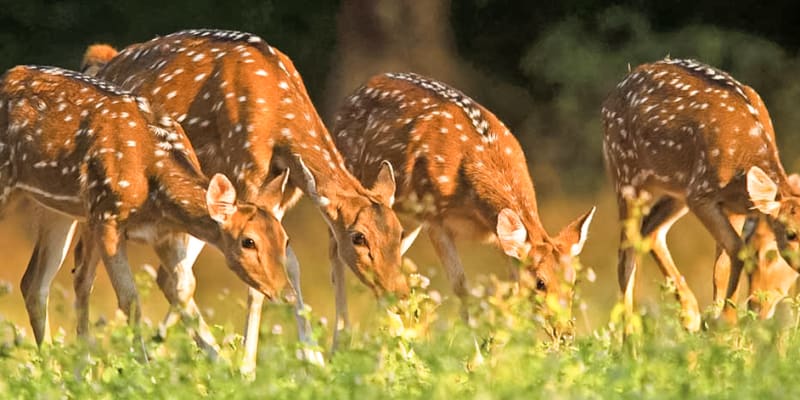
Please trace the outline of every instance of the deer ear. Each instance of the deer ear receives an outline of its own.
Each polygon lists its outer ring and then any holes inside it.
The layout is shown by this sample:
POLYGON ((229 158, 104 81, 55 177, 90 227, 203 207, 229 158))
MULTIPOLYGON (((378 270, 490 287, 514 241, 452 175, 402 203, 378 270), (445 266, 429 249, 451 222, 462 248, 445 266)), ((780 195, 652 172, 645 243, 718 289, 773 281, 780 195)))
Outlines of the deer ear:
POLYGON ((530 244, 526 242, 527 236, 527 231, 517 213, 510 209, 504 207, 498 215, 497 228, 497 234, 499 243, 505 254, 520 260, 525 258, 530 249, 530 244))
POLYGON ((330 205, 330 199, 319 194, 317 190, 316 180, 309 168, 304 163, 300 155, 295 155, 297 161, 303 174, 303 178, 305 182, 305 193, 318 207, 325 207, 330 205))
POLYGON ((780 202, 776 200, 778 192, 778 187, 761 168, 755 166, 750 168, 747 174, 747 190, 754 207, 763 213, 771 216, 776 217, 780 208, 780 202))
POLYGON ((380 170, 376 181, 371 190, 379 196, 385 204, 392 208, 395 200, 396 181, 395 181, 393 167, 389 161, 382 161, 380 170))
POLYGON ((423 224, 418 225, 415 229, 407 233, 402 237, 401 242, 401 255, 404 255, 411 246, 416 239, 423 228, 425 223, 421 223, 423 224))
POLYGON ((562 250, 568 249, 570 255, 573 257, 577 256, 582 250, 588 235, 588 230, 596 210, 596 207, 592 207, 592 209, 582 216, 565 227, 557 236, 556 241, 562 250))
POLYGON ((262 188, 258 196, 257 204, 262 204, 267 206, 279 222, 283 217, 288 204, 283 201, 290 174, 289 168, 286 168, 282 173, 272 179, 264 186, 262 188))
POLYGON ((106 44, 95 44, 88 47, 83 57, 80 70, 83 73, 89 76, 95 76, 100 69, 118 54, 117 50, 111 46, 106 44))
POLYGON ((207 207, 211 218, 220 223, 225 223, 229 221, 231 216, 236 212, 236 191, 232 184, 225 175, 219 174, 215 174, 211 180, 206 195, 207 207))

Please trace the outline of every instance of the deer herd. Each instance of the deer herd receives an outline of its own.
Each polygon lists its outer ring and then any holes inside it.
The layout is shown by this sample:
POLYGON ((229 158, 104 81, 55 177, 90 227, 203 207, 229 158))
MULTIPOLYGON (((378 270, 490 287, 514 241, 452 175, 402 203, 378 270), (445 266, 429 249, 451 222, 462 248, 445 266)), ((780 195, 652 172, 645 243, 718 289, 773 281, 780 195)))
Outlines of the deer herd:
MULTIPOLYGON (((403 298, 410 288, 401 268, 403 254, 423 230, 429 238, 468 319, 470 295, 454 240, 464 238, 492 242, 517 263, 511 278, 535 296, 540 313, 570 312, 578 268, 576 258, 584 247, 595 207, 552 236, 543 228, 524 152, 511 132, 494 114, 457 89, 415 73, 387 73, 374 76, 344 100, 329 131, 317 113, 290 58, 255 35, 235 31, 186 30, 129 46, 119 52, 107 45, 89 46, 80 73, 54 67, 18 66, 3 74, 0 88, 0 206, 23 194, 37 219, 36 245, 20 285, 37 344, 50 341, 47 309, 50 286, 70 248, 74 247, 77 330, 81 337, 89 336, 89 299, 99 261, 105 265, 122 310, 135 327, 141 315, 134 279, 126 256, 126 241, 133 240, 152 245, 160 261, 156 282, 171 306, 164 326, 182 319, 199 346, 214 358, 220 350, 194 299, 195 283, 192 265, 206 242, 221 250, 229 267, 249 286, 243 372, 254 371, 262 304, 287 294, 294 299, 300 341, 313 345, 300 288, 300 265, 280 221, 303 193, 317 206, 330 234, 329 250, 336 309, 334 347, 348 324, 345 278, 347 268, 378 297, 388 293, 403 298)), ((756 92, 724 72, 696 61, 669 58, 635 68, 614 88, 602 105, 603 153, 617 199, 621 230, 618 277, 626 312, 632 313, 639 256, 632 241, 645 239, 660 269, 674 285, 684 327, 692 332, 701 328, 701 314, 695 297, 671 256, 665 240, 670 227, 690 210, 716 241, 718 258, 714 268, 714 300, 721 318, 734 323, 739 282, 743 270, 748 282, 748 306, 768 319, 797 278, 800 219, 800 179, 783 171, 768 110, 756 92), (635 235, 625 227, 640 199, 652 199, 635 235), (755 268, 744 270, 746 247, 753 248, 755 268)), ((305 346, 304 357, 313 362, 325 363, 315 346, 305 346)), ((562 320, 553 331, 569 331, 562 320)))

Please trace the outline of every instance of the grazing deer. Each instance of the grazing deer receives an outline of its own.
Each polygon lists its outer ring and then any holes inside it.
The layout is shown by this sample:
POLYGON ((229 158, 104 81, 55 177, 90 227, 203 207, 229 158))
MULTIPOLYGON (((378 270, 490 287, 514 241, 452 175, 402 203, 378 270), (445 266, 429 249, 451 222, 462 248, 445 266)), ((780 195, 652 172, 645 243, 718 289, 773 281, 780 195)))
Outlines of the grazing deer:
MULTIPOLYGON (((673 261, 666 244, 666 235, 672 225, 691 209, 719 245, 730 256, 730 273, 724 298, 731 299, 738 284, 743 264, 738 255, 744 244, 728 217, 745 215, 755 223, 762 218, 774 235, 781 252, 797 242, 798 199, 792 190, 779 158, 771 121, 762 100, 753 89, 740 83, 726 73, 693 60, 666 59, 639 66, 622 81, 603 103, 602 114, 605 131, 603 146, 607 169, 611 175, 617 197, 621 222, 629 218, 628 199, 646 192, 658 200, 642 222, 641 235, 652 240, 652 253, 663 273, 675 283, 684 326, 693 331, 700 328, 701 319, 696 299, 673 261)), ((619 255, 618 276, 627 312, 633 312, 633 293, 637 262, 623 227, 619 255)), ((795 268, 788 256, 786 261, 795 268)))
POLYGON ((567 311, 571 308, 573 286, 576 275, 572 261, 583 248, 594 208, 569 225, 555 237, 548 235, 540 222, 533 183, 529 175, 524 154, 516 139, 495 115, 462 93, 440 82, 412 73, 388 73, 374 77, 348 97, 336 117, 334 137, 352 173, 368 186, 378 178, 378 166, 387 160, 396 167, 398 187, 394 209, 399 213, 408 214, 420 223, 413 236, 424 226, 446 271, 455 293, 462 301, 462 316, 467 317, 465 305, 468 296, 463 269, 454 244, 456 236, 493 241, 508 255, 522 263, 520 281, 536 293, 551 297, 567 311))
MULTIPOLYGON (((785 260, 778 255, 778 249, 774 234, 767 223, 762 220, 750 227, 743 235, 743 240, 751 245, 755 252, 755 267, 749 275, 749 286, 747 300, 748 308, 754 312, 762 319, 771 318, 781 300, 787 297, 798 276, 798 272, 791 268, 785 260)), ((730 272, 730 258, 717 245, 717 259, 714 270, 713 287, 714 304, 724 304, 726 291, 730 272)), ((741 215, 732 215, 729 219, 736 232, 741 232, 745 223, 745 217, 741 215)), ((737 320, 736 310, 731 307, 723 309, 724 317, 727 321, 733 322, 737 320)), ((730 299, 735 305, 739 291, 738 286, 730 299)))
MULTIPOLYGON (((376 170, 377 178, 368 190, 349 173, 327 130, 313 107, 300 76, 288 57, 255 35, 240 32, 212 30, 188 30, 127 47, 101 67, 88 63, 84 69, 96 68, 99 76, 147 98, 167 111, 183 125, 206 172, 223 172, 235 178, 233 184, 245 199, 251 199, 262 185, 287 168, 292 170, 281 210, 291 206, 303 190, 319 208, 331 234, 331 257, 338 319, 346 319, 346 304, 344 287, 344 265, 348 266, 374 293, 391 292, 403 295, 409 290, 405 278, 400 271, 400 247, 402 228, 391 208, 394 196, 395 184, 391 164, 383 163, 376 170)), ((251 290, 249 298, 249 314, 245 337, 246 352, 242 370, 254 369, 259 321, 263 297, 251 290)), ((192 280, 190 267, 194 260, 187 258, 182 265, 189 266, 184 273, 161 271, 171 278, 158 281, 180 286, 183 281, 192 280)), ((290 280, 299 293, 299 271, 291 249, 287 249, 290 280)), ((90 48, 86 59, 102 59, 108 48, 100 47, 96 53, 90 48)), ((193 293, 185 290, 182 303, 186 303, 193 293)), ((303 322, 299 321, 301 338, 305 335, 303 322)), ((298 295, 298 308, 303 299, 298 295)))
MULTIPOLYGON (((756 224, 751 220, 751 225, 743 234, 743 240, 751 245, 755 252, 756 264, 749 277, 749 287, 747 301, 748 308, 756 313, 762 319, 772 318, 779 303, 788 296, 790 291, 798 277, 798 272, 793 269, 783 258, 778 256, 779 249, 773 232, 765 219, 759 219, 756 224)), ((714 272, 713 287, 714 304, 723 304, 730 272, 730 259, 718 245, 715 253, 717 254, 714 272)), ((788 177, 788 182, 794 195, 800 194, 800 175, 791 173, 788 177)), ((745 224, 745 217, 741 215, 730 215, 729 220, 737 232, 742 232, 745 224)), ((733 322, 737 320, 736 309, 729 307, 723 310, 723 315, 726 320, 733 322)), ((732 301, 736 305, 739 289, 738 286, 732 297, 732 301)), ((769 135, 775 134, 770 130, 769 135)))
MULTIPOLYGON (((179 124, 168 117, 151 112, 148 100, 125 92, 112 85, 74 72, 51 67, 19 66, 4 73, 0 86, 0 205, 14 193, 21 193, 43 206, 47 215, 34 256, 22 280, 21 288, 38 344, 49 340, 46 305, 51 282, 63 260, 78 221, 84 221, 92 239, 91 247, 97 249, 107 268, 121 308, 134 323, 139 320, 140 312, 136 290, 126 255, 126 238, 136 238, 158 245, 157 232, 169 235, 186 232, 221 249, 229 266, 241 279, 268 297, 273 297, 285 286, 286 278, 283 274, 284 250, 287 238, 278 220, 264 209, 237 200, 236 190, 224 175, 218 174, 210 180, 202 173, 192 147, 179 124)), ((266 186, 258 195, 263 202, 278 204, 283 194, 283 182, 266 186)))

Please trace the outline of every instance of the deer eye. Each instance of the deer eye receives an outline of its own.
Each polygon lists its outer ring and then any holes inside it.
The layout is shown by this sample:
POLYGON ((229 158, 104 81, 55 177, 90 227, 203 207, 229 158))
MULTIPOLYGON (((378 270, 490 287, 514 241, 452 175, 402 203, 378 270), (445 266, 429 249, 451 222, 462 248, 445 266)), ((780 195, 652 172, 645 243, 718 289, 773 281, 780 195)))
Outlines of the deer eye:
POLYGON ((793 231, 788 231, 786 234, 786 236, 787 240, 792 241, 794 241, 798 239, 797 232, 793 231))
POLYGON ((354 232, 351 234, 351 238, 353 245, 358 246, 362 246, 366 245, 366 239, 363 233, 358 232, 354 232))
POLYGON ((540 278, 538 278, 536 284, 536 290, 541 291, 545 291, 547 288, 546 283, 540 278))
POLYGON ((255 241, 251 238, 243 238, 241 242, 242 247, 246 249, 255 249, 256 247, 255 241))

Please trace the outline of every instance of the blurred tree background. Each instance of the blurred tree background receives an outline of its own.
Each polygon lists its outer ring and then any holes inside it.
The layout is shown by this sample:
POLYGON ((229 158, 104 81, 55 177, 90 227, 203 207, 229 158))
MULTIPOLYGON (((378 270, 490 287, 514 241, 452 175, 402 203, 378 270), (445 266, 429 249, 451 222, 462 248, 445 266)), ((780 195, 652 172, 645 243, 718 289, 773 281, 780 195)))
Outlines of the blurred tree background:
MULTIPOLYGON (((601 206, 584 259, 597 267, 601 279, 591 295, 604 307, 615 299, 616 217, 602 164, 599 107, 605 95, 634 65, 667 57, 695 58, 728 71, 761 93, 773 118, 785 166, 791 171, 799 171, 800 142, 795 132, 800 128, 800 113, 794 112, 800 101, 800 23, 800 3, 748 1, 628 1, 568 0, 545 2, 521 0, 363 0, 245 1, 178 0, 160 1, 0 0, 0 69, 31 63, 77 68, 86 45, 104 41, 118 47, 183 29, 204 27, 248 31, 259 35, 292 57, 324 119, 329 120, 343 98, 374 73, 411 70, 437 78, 459 88, 496 113, 515 132, 527 154, 542 205, 545 224, 553 233, 593 203, 601 206)), ((289 232, 315 238, 292 242, 299 248, 306 278, 324 288, 307 296, 316 308, 331 309, 326 256, 324 226, 309 205, 303 203, 286 221, 289 232)), ((702 252, 693 262, 683 262, 701 300, 710 298, 710 262, 713 251, 704 232, 700 242, 694 234, 676 239, 678 262, 702 252)), ((0 272, 0 278, 17 283, 29 255, 15 228, 4 222, 0 252, 8 250, 10 268, 0 272)), ((499 258, 486 258, 467 248, 464 257, 469 268, 490 272, 479 265, 500 263, 499 258)), ((438 264, 424 243, 411 254, 427 265, 438 264)), ((200 290, 204 288, 202 275, 214 273, 200 266, 200 290)), ((648 280, 661 279, 652 268, 648 280)), ((216 295, 200 294, 213 304, 216 295)), ((58 281, 69 288, 69 276, 58 281)), ((700 232, 697 223, 690 229, 700 232)))
POLYGON ((159 2, 150 0, 138 2, 62 0, 58 1, 32 0, 23 2, 0 0, 0 67, 4 70, 16 64, 35 63, 77 68, 86 45, 105 41, 118 47, 193 26, 253 31, 294 59, 324 117, 329 118, 339 101, 370 75, 391 70, 413 70, 452 83, 494 111, 513 129, 525 146, 535 169, 540 167, 562 178, 547 177, 539 186, 565 184, 568 191, 592 192, 602 184, 598 106, 605 94, 627 71, 627 66, 670 56, 696 58, 728 71, 760 92, 769 107, 784 151, 793 154, 797 148, 787 134, 800 117, 792 111, 800 88, 791 77, 797 76, 798 24, 800 3, 737 2, 736 8, 724 1, 630 1, 568 0, 544 4, 518 0, 351 0, 347 1, 307 0, 301 2, 236 0, 225 2, 205 0, 159 2))

